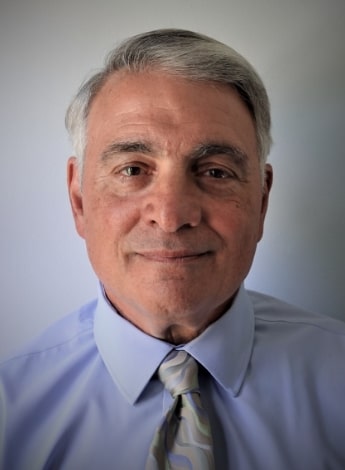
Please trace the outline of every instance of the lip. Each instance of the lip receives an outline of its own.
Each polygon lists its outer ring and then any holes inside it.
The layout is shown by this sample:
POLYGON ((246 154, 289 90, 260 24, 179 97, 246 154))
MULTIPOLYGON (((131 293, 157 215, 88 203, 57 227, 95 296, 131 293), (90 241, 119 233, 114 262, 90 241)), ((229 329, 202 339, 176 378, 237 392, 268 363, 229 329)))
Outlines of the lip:
POLYGON ((202 252, 189 251, 185 250, 173 251, 169 250, 169 251, 164 250, 164 251, 159 250, 157 251, 140 252, 136 254, 147 260, 156 262, 167 263, 183 263, 195 261, 210 255, 211 253, 210 251, 202 252))

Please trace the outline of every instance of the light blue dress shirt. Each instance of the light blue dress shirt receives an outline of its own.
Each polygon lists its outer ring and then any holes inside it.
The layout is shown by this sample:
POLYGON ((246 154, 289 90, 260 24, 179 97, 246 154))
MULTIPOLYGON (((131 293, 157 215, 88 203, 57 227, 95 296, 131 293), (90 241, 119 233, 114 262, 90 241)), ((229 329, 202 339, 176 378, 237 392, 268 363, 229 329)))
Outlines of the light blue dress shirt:
MULTIPOLYGON (((0 401, 0 470, 39 470, 43 469, 94 470, 143 470, 154 432, 171 402, 171 398, 156 377, 155 372, 160 363, 174 346, 144 334, 116 313, 99 290, 99 298, 55 324, 25 350, 1 364, 0 401)), ((303 312, 270 297, 246 291, 242 286, 229 311, 197 338, 182 347, 200 363, 201 397, 210 419, 214 441, 216 470, 345 470, 345 323, 303 312)))

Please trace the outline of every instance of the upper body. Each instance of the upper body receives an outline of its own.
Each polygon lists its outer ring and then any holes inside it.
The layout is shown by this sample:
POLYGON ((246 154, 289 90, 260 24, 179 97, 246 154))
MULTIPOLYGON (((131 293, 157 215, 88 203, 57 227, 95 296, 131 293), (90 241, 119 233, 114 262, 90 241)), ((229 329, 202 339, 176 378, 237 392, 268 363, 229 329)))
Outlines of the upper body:
MULTIPOLYGON (((243 470, 306 470, 344 469, 345 463, 345 410, 343 406, 345 391, 345 375, 342 371, 345 352, 345 325, 341 322, 307 313, 276 300, 241 288, 231 308, 199 336, 187 344, 176 346, 187 351, 201 364, 199 378, 202 398, 212 427, 216 468, 222 470, 237 468, 243 470)), ((21 353, 1 365, 0 437, 2 435, 0 468, 17 470, 66 469, 143 469, 154 432, 172 400, 154 373, 162 360, 175 345, 148 336, 115 312, 100 290, 99 298, 53 326, 21 353)))
POLYGON ((344 351, 342 334, 335 332, 339 326, 320 327, 320 320, 304 320, 303 314, 293 314, 293 328, 282 305, 269 306, 255 296, 250 302, 241 289, 262 235, 272 181, 272 166, 265 161, 271 144, 269 100, 261 80, 247 61, 232 49, 212 39, 187 31, 161 30, 133 37, 111 53, 104 69, 83 85, 69 108, 66 122, 76 152, 67 165, 69 195, 77 232, 85 240, 90 262, 104 290, 104 299, 62 324, 62 332, 55 338, 55 330, 26 354, 5 365, 2 420, 6 429, 4 447, 6 458, 12 458, 17 442, 20 447, 15 459, 37 459, 37 467, 73 468, 82 457, 81 467, 107 467, 110 460, 123 469, 125 457, 132 459, 132 468, 141 468, 155 426, 169 399, 157 380, 149 381, 170 348, 182 345, 199 361, 201 394, 210 415, 217 465, 224 468, 231 464, 245 468, 267 468, 269 451, 273 468, 337 468, 343 457, 339 441, 343 420, 337 402, 344 392, 340 363, 344 351), (132 358, 128 368, 117 363, 132 358), (134 444, 141 453, 134 457, 134 444))

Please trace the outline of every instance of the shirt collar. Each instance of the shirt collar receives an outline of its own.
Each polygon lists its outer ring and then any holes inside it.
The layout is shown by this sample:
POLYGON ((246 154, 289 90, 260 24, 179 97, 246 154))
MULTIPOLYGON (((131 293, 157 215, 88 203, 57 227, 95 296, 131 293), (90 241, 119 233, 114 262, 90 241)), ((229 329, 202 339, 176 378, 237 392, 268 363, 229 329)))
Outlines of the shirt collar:
MULTIPOLYGON (((94 328, 95 340, 101 356, 111 376, 129 403, 134 404, 164 358, 175 346, 166 342, 147 335, 118 314, 106 298, 102 286, 100 286, 96 311, 94 328)), ((225 388, 230 389, 237 395, 243 381, 251 353, 254 333, 254 319, 253 308, 243 285, 237 294, 231 307, 221 318, 211 325, 198 337, 182 348, 188 352, 209 371, 212 376, 225 388)))
POLYGON ((215 322, 208 327, 203 333, 185 346, 184 349, 188 352, 200 363, 204 366, 217 382, 227 389, 231 390, 234 395, 238 395, 245 376, 252 352, 254 337, 255 322, 253 306, 247 293, 242 284, 229 310, 215 322))

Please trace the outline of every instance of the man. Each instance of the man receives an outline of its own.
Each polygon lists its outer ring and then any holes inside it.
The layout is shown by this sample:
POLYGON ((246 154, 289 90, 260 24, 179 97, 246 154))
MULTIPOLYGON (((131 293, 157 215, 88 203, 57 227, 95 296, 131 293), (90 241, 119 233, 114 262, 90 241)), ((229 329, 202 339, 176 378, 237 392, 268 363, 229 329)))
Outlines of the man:
POLYGON ((130 38, 111 53, 104 68, 82 86, 69 108, 66 120, 76 155, 68 161, 68 189, 77 231, 85 240, 90 261, 100 281, 98 299, 57 323, 14 358, 2 364, 1 407, 1 464, 3 469, 142 469, 146 468, 287 469, 345 469, 345 413, 342 401, 345 395, 344 355, 345 351, 345 324, 307 313, 272 298, 245 290, 243 283, 253 259, 257 243, 261 239, 272 179, 272 168, 266 161, 271 142, 269 104, 264 86, 252 67, 232 49, 203 35, 181 30, 160 30, 130 38), (172 396, 164 387, 160 364, 180 351, 197 366, 198 376, 186 400, 205 425, 204 445, 190 443, 187 431, 179 441, 177 453, 173 442, 185 423, 194 427, 191 417, 185 418, 184 398, 172 396), (154 452, 163 444, 163 465, 154 452), (174 462, 191 458, 188 464, 174 467, 174 462), (174 419, 173 437, 167 437, 174 419))

